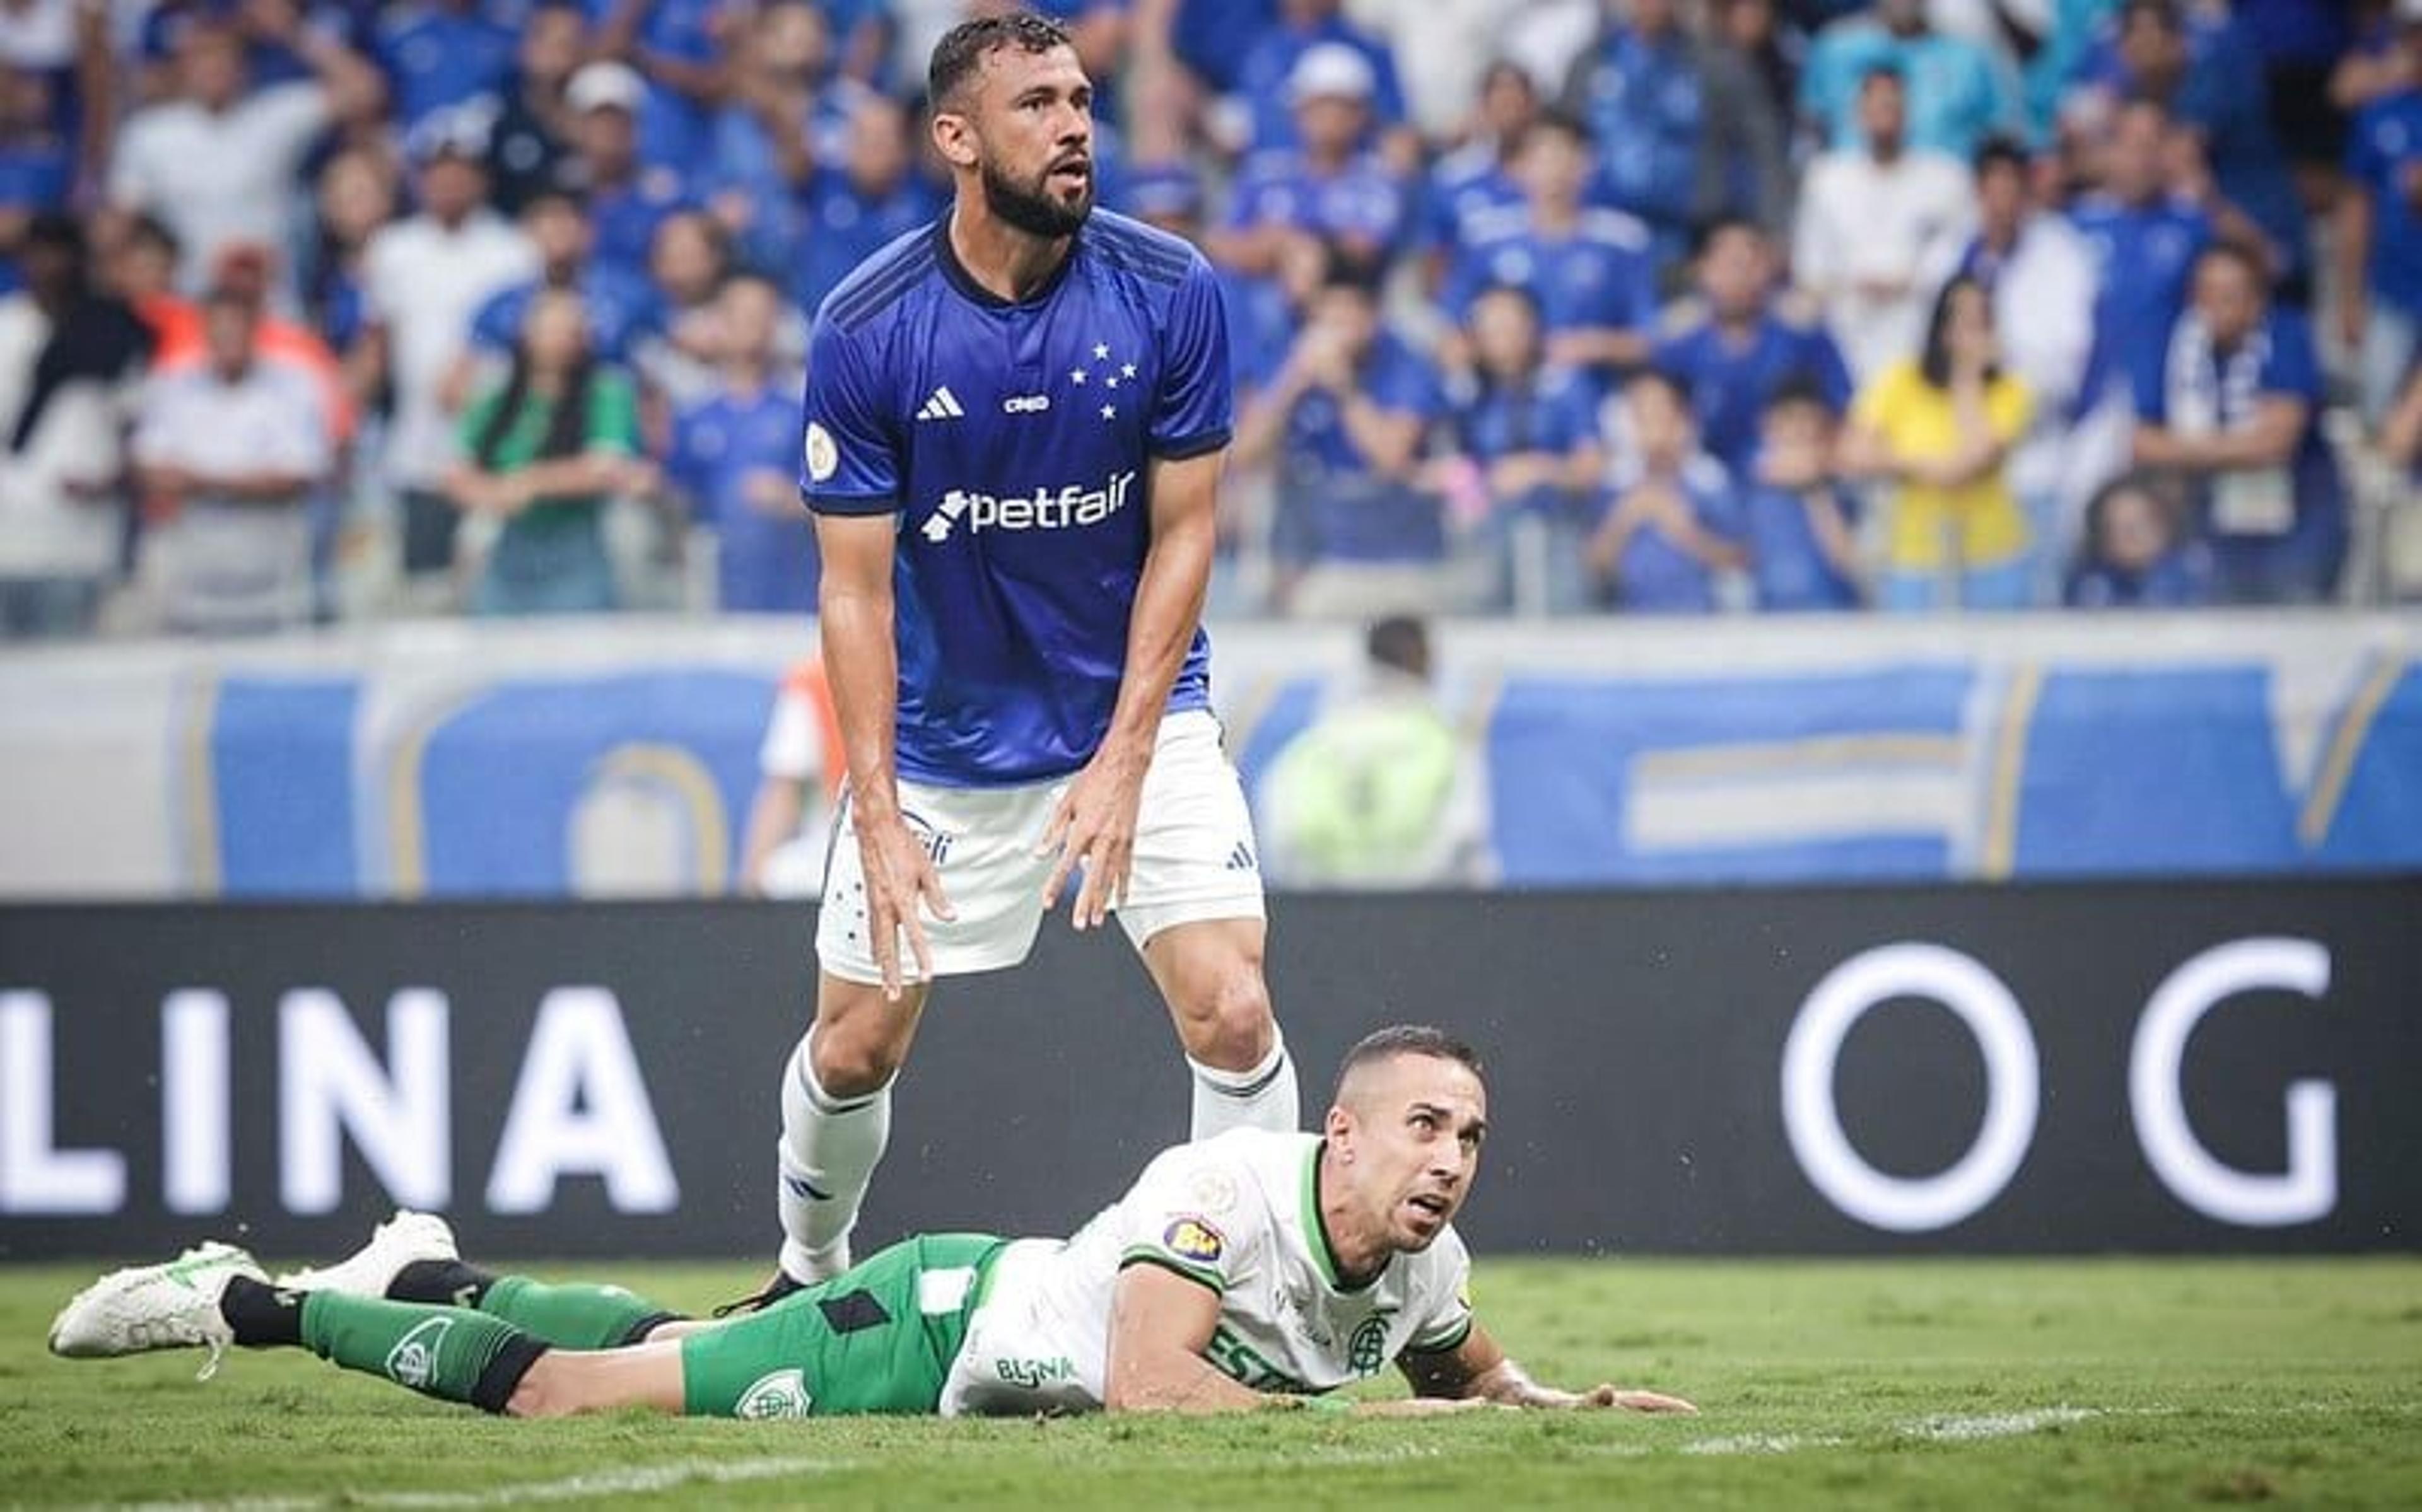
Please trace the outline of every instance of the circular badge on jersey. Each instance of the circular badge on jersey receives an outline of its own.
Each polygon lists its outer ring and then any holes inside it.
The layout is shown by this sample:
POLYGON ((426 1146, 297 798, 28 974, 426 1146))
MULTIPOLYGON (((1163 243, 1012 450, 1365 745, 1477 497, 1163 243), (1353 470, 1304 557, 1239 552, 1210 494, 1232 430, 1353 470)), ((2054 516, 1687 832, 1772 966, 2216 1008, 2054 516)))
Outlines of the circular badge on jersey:
POLYGON ((1182 1217, 1172 1223, 1164 1231, 1161 1241, 1171 1253, 1183 1259, 1207 1265, 1218 1263, 1224 1255, 1225 1241, 1218 1228, 1201 1217, 1182 1217))
POLYGON ((810 480, 820 483, 831 478, 838 469, 839 458, 837 445, 829 432, 818 423, 810 421, 805 429, 804 459, 810 480))

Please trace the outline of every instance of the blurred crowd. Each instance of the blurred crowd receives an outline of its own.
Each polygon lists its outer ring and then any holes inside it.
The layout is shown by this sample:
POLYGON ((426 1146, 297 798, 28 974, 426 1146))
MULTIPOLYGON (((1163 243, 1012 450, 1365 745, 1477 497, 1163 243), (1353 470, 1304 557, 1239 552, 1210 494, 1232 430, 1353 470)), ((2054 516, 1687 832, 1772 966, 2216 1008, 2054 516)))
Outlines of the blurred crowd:
MULTIPOLYGON (((2360 567, 2422 477, 2422 0, 1046 0, 1098 83, 1100 200, 1200 243, 1224 279, 1239 415, 1215 610, 1367 617, 1403 611, 1541 615, 2318 602, 2375 596, 2396 574, 2360 567)), ((947 185, 924 148, 922 60, 966 0, 0 0, 0 635, 254 631, 343 617, 630 610, 805 613, 816 592, 813 535, 794 491, 806 316, 859 258, 941 211, 947 185)))

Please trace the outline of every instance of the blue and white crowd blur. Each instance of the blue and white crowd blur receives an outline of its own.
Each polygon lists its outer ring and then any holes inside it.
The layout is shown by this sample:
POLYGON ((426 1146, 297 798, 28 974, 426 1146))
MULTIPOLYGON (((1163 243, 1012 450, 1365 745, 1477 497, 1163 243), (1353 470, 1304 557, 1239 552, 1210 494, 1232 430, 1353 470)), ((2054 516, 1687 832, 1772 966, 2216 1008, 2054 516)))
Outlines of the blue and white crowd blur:
MULTIPOLYGON (((1220 616, 1626 616, 2371 602, 2422 591, 2422 3, 2418 0, 1046 0, 1099 85, 1099 202, 1198 242, 1224 280, 1239 408, 1212 611, 1220 616)), ((616 612, 806 615, 816 597, 813 531, 795 491, 807 314, 859 258, 947 209, 947 181, 924 146, 923 58, 965 0, 0 0, 0 636, 234 634, 408 616, 616 612)))

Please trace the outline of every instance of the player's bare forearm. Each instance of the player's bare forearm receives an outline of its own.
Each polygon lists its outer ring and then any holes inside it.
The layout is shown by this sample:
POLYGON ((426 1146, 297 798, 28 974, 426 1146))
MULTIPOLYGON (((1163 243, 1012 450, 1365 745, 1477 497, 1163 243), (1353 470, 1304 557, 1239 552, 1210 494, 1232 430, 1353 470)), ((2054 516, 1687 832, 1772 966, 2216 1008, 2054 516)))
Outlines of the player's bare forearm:
POLYGON ((1398 1363, 1417 1397, 1542 1410, 1620 1409, 1644 1412, 1695 1413, 1695 1407, 1681 1398, 1602 1383, 1586 1392, 1577 1393, 1538 1383, 1475 1322, 1464 1340, 1451 1351, 1406 1353, 1398 1363))
POLYGON ((1184 665, 1199 626, 1216 548, 1217 490, 1226 454, 1223 450, 1180 460, 1155 459, 1149 463, 1152 536, 1130 619, 1124 667, 1104 747, 1149 756, 1171 690, 1184 665))
POLYGON ((893 518, 888 515, 869 517, 819 516, 816 530, 824 565, 818 599, 823 654, 841 733, 850 794, 862 820, 896 813, 895 746, 898 678, 892 582, 893 518))

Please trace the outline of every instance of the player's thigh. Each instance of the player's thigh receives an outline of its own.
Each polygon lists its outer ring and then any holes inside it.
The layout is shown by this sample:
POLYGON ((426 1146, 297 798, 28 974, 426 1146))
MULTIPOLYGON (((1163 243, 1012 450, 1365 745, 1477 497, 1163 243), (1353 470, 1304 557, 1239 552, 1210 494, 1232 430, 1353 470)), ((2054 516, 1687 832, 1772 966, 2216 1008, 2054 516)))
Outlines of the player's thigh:
POLYGON ((643 1408, 677 1414, 685 1411, 684 1359, 681 1343, 660 1333, 649 1343, 605 1351, 547 1350, 526 1372, 507 1404, 507 1414, 517 1417, 557 1417, 587 1412, 643 1408))
POLYGON ((990 1236, 923 1236, 896 1243, 840 1275, 761 1311, 680 1339, 684 1411, 691 1415, 752 1418, 864 1413, 922 1413, 936 1411, 984 1257, 1002 1242, 990 1236))
MULTIPOLYGON (((948 789, 904 782, 899 788, 903 814, 913 837, 926 849, 954 917, 947 921, 927 913, 920 918, 936 979, 1019 964, 1030 952, 1042 917, 1041 889, 1049 870, 1048 859, 1036 854, 1058 785, 1041 784, 1003 789, 948 789)), ((844 803, 834 826, 815 943, 819 965, 828 975, 851 982, 880 983, 867 904, 854 803, 844 803)), ((904 981, 922 977, 902 930, 896 942, 904 981)))
POLYGON ((1204 921, 1261 921, 1265 915, 1262 878, 1250 810, 1238 776, 1222 750, 1219 724, 1207 710, 1191 710, 1165 717, 1141 794, 1128 884, 1116 911, 1128 938, 1150 958, 1151 942, 1167 930, 1204 921))

